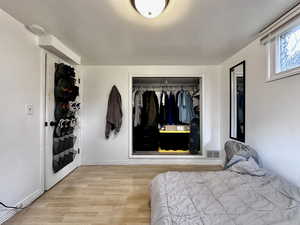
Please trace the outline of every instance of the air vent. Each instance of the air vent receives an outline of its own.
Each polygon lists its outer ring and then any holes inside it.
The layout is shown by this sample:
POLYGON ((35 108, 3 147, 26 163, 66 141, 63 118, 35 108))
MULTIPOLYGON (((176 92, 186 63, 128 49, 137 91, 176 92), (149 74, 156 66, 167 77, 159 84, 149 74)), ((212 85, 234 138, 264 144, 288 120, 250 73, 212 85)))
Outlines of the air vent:
POLYGON ((211 151, 207 151, 207 158, 214 158, 212 159, 220 158, 220 152, 219 151, 215 151, 209 150, 211 151))

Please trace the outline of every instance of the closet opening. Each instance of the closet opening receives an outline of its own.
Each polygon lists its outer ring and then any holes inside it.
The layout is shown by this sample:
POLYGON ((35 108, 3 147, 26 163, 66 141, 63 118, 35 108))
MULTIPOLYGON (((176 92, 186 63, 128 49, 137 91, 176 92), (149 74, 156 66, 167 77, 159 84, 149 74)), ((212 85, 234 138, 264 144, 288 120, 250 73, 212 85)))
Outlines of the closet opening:
POLYGON ((134 157, 145 156, 153 157, 158 156, 203 156, 202 142, 203 96, 202 77, 198 76, 140 76, 132 76, 131 79, 131 120, 131 152, 130 156, 134 157))

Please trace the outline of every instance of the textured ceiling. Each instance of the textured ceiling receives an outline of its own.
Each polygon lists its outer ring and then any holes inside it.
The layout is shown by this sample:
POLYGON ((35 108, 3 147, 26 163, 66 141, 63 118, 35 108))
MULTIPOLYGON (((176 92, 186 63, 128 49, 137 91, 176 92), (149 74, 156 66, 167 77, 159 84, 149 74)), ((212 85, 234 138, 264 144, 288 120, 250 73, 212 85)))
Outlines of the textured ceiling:
POLYGON ((26 25, 38 24, 44 27, 49 33, 53 34, 82 57, 84 64, 97 65, 207 65, 218 64, 256 38, 259 31, 293 5, 299 0, 190 0, 171 0, 167 9, 160 17, 151 20, 143 18, 130 6, 130 0, 28 0, 24 1, 14 0, 0 0, 0 7, 26 25))

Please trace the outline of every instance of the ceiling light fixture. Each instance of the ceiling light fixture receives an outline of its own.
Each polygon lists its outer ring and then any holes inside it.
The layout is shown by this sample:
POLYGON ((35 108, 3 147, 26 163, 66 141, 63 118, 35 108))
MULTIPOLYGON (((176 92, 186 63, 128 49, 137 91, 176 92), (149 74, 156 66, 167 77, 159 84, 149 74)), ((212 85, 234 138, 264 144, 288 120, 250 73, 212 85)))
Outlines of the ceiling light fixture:
POLYGON ((169 0, 131 0, 131 2, 134 8, 143 16, 147 18, 154 18, 159 16, 166 8, 169 2, 169 0))

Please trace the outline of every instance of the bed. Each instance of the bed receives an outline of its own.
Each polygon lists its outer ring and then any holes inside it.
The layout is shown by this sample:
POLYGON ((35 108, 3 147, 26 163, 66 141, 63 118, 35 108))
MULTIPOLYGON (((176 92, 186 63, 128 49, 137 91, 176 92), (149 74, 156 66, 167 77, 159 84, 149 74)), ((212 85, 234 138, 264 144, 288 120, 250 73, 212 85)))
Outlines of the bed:
POLYGON ((299 188, 289 183, 285 180, 263 169, 255 151, 249 147, 235 142, 227 142, 225 148, 227 154, 226 163, 226 170, 217 172, 169 172, 161 174, 154 178, 150 186, 151 192, 151 225, 300 225, 300 192, 299 188))

